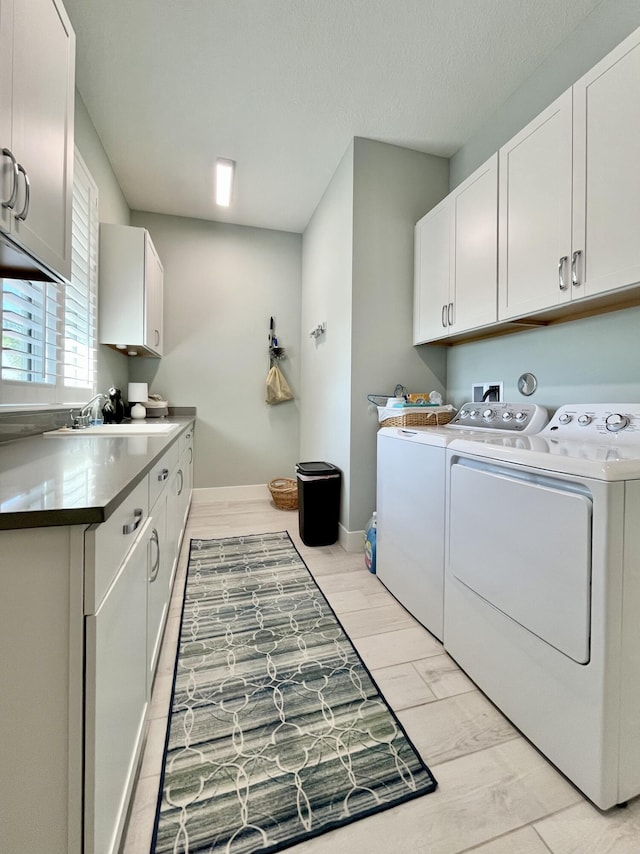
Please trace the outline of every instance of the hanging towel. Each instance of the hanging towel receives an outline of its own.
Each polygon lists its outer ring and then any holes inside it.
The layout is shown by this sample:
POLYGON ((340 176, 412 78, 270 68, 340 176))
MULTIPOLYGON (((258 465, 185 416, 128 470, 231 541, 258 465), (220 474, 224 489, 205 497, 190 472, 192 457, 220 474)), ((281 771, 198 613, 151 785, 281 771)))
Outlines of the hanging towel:
POLYGON ((294 396, 284 376, 278 366, 274 364, 269 370, 266 381, 266 403, 270 405, 274 405, 294 398, 294 396))

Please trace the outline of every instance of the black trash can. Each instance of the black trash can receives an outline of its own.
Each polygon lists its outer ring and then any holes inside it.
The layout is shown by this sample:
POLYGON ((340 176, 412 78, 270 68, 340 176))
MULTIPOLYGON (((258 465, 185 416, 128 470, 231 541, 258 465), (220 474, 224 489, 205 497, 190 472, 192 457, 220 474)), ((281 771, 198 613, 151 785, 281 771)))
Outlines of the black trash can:
POLYGON ((342 472, 333 464, 321 461, 299 462, 296 467, 298 491, 299 531, 303 543, 308 546, 323 546, 335 543, 338 537, 342 472))

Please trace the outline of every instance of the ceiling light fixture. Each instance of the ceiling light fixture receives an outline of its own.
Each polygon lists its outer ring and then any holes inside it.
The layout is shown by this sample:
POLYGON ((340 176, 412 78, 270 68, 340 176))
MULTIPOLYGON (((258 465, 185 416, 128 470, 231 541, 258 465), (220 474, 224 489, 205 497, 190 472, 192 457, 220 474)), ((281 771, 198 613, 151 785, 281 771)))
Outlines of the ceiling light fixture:
POLYGON ((216 163, 216 205, 228 207, 230 205, 235 165, 235 161, 225 158, 217 158, 216 163))

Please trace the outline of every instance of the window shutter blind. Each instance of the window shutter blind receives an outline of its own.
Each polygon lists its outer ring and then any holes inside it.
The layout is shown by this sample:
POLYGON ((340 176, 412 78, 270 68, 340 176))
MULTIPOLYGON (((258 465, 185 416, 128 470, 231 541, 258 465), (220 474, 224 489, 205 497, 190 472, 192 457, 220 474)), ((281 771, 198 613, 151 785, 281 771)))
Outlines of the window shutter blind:
POLYGON ((69 398, 69 392, 77 394, 82 390, 91 397, 95 390, 97 353, 96 331, 97 327, 98 211, 98 197, 97 188, 79 154, 75 153, 72 218, 72 260, 71 279, 65 290, 63 352, 62 357, 64 390, 69 398))
MULTIPOLYGON (((41 384, 55 386, 57 373, 56 368, 56 356, 62 286, 57 283, 2 279, 2 381, 41 384)), ((53 393, 48 392, 49 400, 53 393)))

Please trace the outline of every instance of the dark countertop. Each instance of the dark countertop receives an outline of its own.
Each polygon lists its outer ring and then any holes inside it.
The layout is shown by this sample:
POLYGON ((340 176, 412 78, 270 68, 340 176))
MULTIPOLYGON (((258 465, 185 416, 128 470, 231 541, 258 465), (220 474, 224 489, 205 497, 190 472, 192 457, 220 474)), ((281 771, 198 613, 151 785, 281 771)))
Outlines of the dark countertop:
POLYGON ((195 416, 173 416, 163 420, 176 425, 176 430, 160 436, 101 436, 79 435, 55 437, 37 436, 0 443, 0 530, 97 523, 105 521, 120 503, 134 488, 189 424, 195 421, 195 416))

